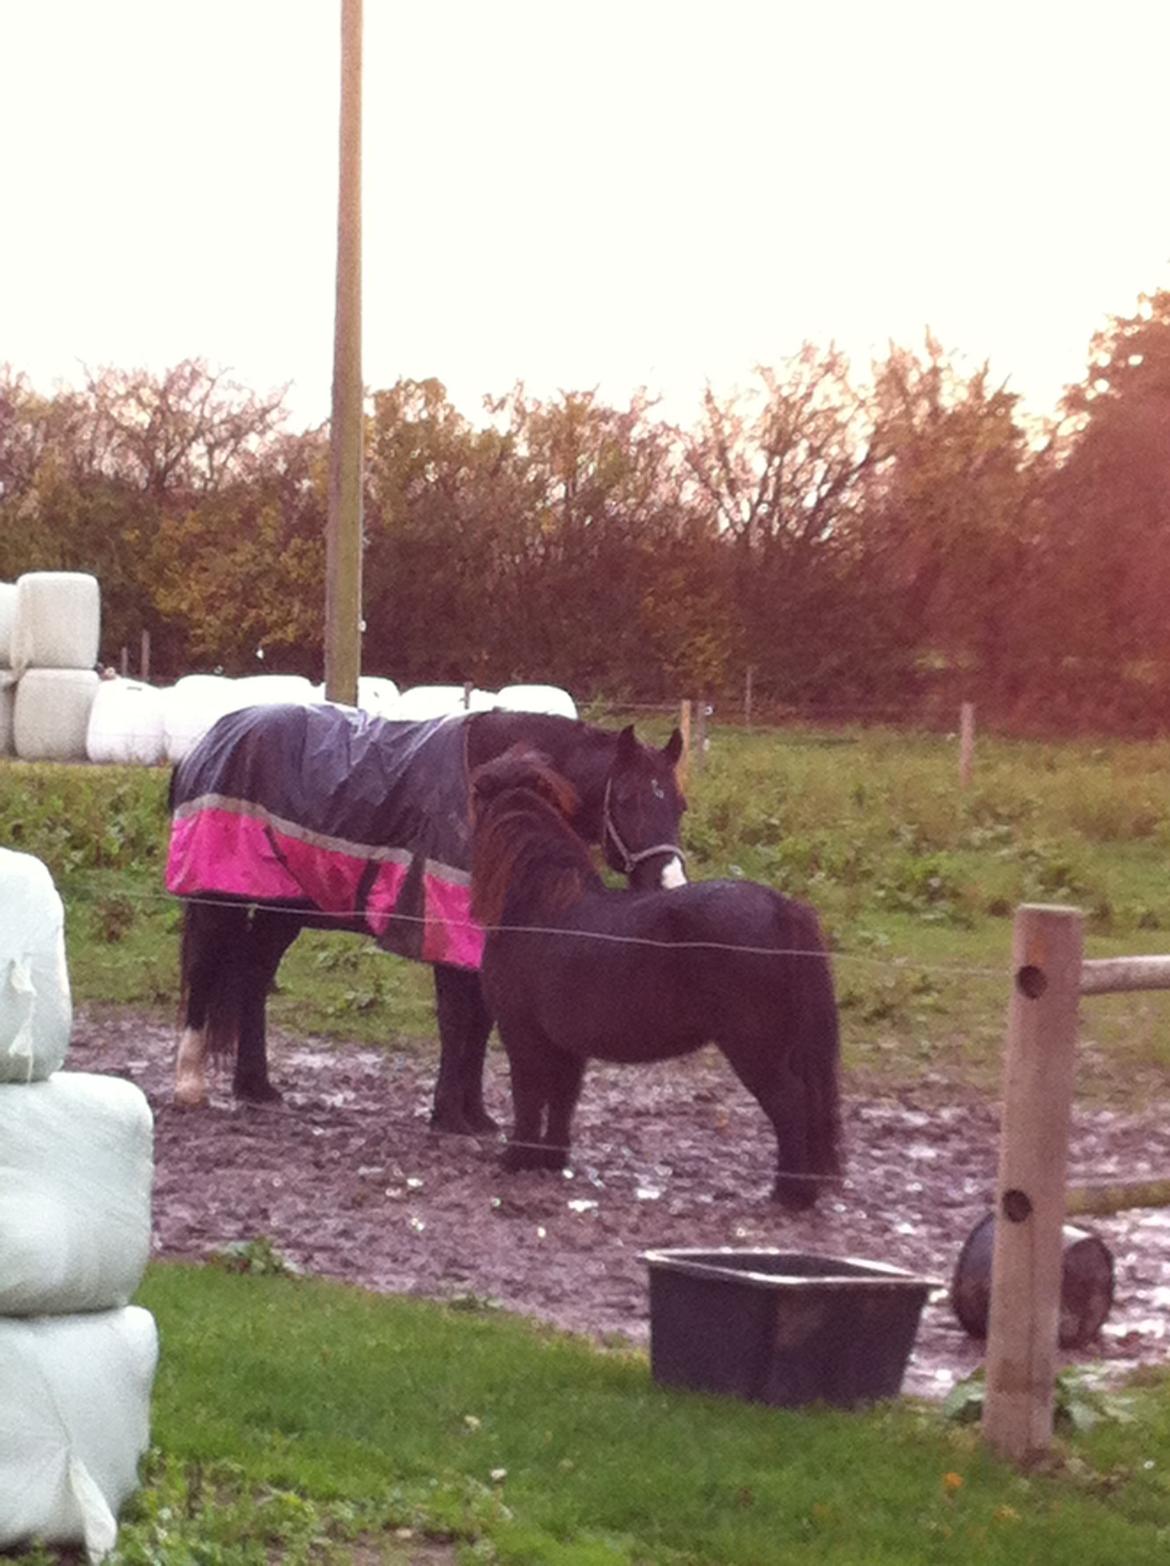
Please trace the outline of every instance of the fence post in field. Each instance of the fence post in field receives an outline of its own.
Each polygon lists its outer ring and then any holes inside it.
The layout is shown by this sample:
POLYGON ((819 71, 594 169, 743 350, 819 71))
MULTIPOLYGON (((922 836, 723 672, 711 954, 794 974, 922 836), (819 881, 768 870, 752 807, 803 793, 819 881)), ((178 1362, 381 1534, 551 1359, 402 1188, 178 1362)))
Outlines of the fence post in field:
POLYGON ((959 757, 960 787, 965 790, 970 785, 973 771, 975 744, 975 708, 973 703, 963 702, 960 709, 960 732, 959 757))
POLYGON ((694 732, 695 764, 696 770, 701 770, 704 765, 707 746, 707 712, 708 704, 705 697, 700 697, 694 704, 695 711, 694 732))
POLYGON ((691 751, 692 729, 692 702, 683 699, 680 703, 679 727, 682 738, 682 753, 677 768, 679 786, 685 790, 688 780, 691 751))
POLYGON ((1001 1455, 1017 1462, 1048 1449, 1052 1435, 1062 1269, 1068 1144, 1083 944, 1083 915, 1075 909, 1024 904, 1016 912, 1013 941, 1012 984, 1003 1077, 1003 1105, 989 1317, 983 1436, 1001 1455))
POLYGON ((744 721, 745 727, 750 728, 752 724, 753 686, 754 666, 749 664, 746 669, 745 674, 744 699, 744 721))
POLYGON ((148 682, 150 677, 150 666, 151 640, 149 630, 145 629, 141 633, 140 656, 140 679, 144 682, 148 682))
POLYGON ((128 677, 129 667, 129 650, 127 646, 123 645, 120 650, 119 671, 123 678, 128 677))

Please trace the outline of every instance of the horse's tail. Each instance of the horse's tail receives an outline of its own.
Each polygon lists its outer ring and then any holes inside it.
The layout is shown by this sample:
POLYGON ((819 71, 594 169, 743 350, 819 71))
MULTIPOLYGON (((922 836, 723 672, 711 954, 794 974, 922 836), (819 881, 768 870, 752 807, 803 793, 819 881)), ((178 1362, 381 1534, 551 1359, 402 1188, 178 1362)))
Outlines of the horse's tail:
POLYGON ((842 1135, 840 1095, 840 1044, 838 1010, 828 950, 816 912, 805 904, 786 902, 784 915, 785 941, 793 968, 793 996, 791 1007, 797 1028, 788 1063, 803 1085, 805 1102, 805 1149, 808 1174, 821 1180, 837 1177, 842 1171, 841 1145, 842 1135))
POLYGON ((247 914, 246 908, 189 901, 184 902, 180 949, 180 1008, 184 1026, 204 1031, 205 1048, 215 1056, 233 1056, 238 1045, 247 914))

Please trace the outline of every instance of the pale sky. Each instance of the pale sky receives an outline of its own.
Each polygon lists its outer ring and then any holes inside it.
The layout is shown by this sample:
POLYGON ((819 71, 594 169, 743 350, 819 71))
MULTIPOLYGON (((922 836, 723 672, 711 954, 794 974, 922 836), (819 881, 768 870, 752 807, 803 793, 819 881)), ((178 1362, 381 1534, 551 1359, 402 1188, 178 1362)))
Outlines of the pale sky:
MULTIPOLYGON (((522 379, 537 396, 596 385, 615 402, 645 384, 673 417, 689 419, 708 380, 724 391, 811 341, 836 340, 861 367, 891 339, 916 346, 927 326, 970 364, 986 358, 1034 412, 1050 412, 1064 385, 1084 376, 1089 338, 1111 313, 1131 313, 1140 292, 1170 285, 1170 4, 1131 0, 991 3, 701 0, 365 0, 364 378, 375 389, 404 375, 440 377, 465 413, 522 379)), ((297 426, 329 415, 335 253, 339 0, 0 0, 0 355, 44 390, 83 381, 83 366, 162 367, 198 355, 260 392, 288 382, 297 426)))

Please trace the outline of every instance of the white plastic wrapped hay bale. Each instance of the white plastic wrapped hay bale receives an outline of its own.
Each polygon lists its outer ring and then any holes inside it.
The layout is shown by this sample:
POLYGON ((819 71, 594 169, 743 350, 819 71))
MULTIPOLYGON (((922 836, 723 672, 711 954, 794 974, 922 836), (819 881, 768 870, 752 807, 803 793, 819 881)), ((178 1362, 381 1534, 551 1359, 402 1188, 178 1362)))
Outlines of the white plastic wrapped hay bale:
POLYGON ((61 1067, 68 1049, 72 1020, 72 1006, 63 932, 64 914, 62 902, 46 866, 34 856, 0 848, 0 1083, 26 1083, 44 1080, 61 1067))
POLYGON ((79 668, 38 668, 26 669, 17 684, 13 726, 16 754, 23 760, 65 762, 86 760, 86 743, 90 714, 100 681, 95 670, 79 668))
POLYGON ((0 581, 0 670, 9 669, 12 663, 12 638, 16 612, 17 589, 15 584, 0 581))
POLYGON ((116 1543, 118 1512, 139 1484, 138 1464, 149 1443, 151 1392, 158 1359, 158 1335, 151 1313, 132 1305, 115 1311, 0 1321, 0 1550, 37 1538, 51 1545, 84 1545, 91 1561, 100 1561, 116 1543))
POLYGON ((191 675, 182 678, 164 694, 165 756, 172 765, 177 764, 220 717, 248 706, 287 703, 307 705, 321 698, 307 677, 285 675, 263 675, 232 679, 223 676, 191 675))
POLYGON ((358 683, 358 708, 376 717, 389 717, 399 698, 399 688, 394 681, 386 678, 369 676, 360 676, 358 683))
POLYGON ((566 690, 555 686, 539 684, 517 684, 503 687, 498 694, 498 706, 508 710, 557 715, 575 719, 578 715, 576 703, 566 690))
POLYGON ((13 677, 0 669, 0 757, 14 755, 15 751, 14 735, 15 681, 13 677))
MULTIPOLYGON (((394 681, 380 677, 362 676, 358 680, 357 709, 379 718, 387 718, 395 716, 394 710, 400 698, 399 688, 394 681)), ((317 704, 327 703, 324 683, 312 687, 311 702, 317 704)))
POLYGON ((141 1282, 150 1251, 153 1168, 153 1118, 145 1095, 132 1083, 112 1076, 60 1071, 45 1081, 0 1085, 0 1316, 59 1315, 118 1308, 128 1303, 141 1282))
POLYGON ((100 589, 96 577, 83 573, 59 572, 36 572, 23 574, 16 583, 16 600, 11 639, 11 663, 20 675, 31 668, 67 670, 92 669, 98 657, 100 634, 100 589))
POLYGON ((235 706, 271 705, 288 703, 302 705, 310 704, 316 699, 314 687, 306 677, 293 675, 258 675, 244 677, 233 682, 235 706))
POLYGON ((100 680, 90 712, 86 738, 86 752, 89 760, 96 764, 153 765, 161 763, 166 757, 165 715, 163 693, 154 687, 139 681, 117 678, 100 680))
POLYGON ((461 714, 468 711, 475 712, 489 710, 497 705, 496 693, 473 688, 468 694, 461 685, 414 686, 400 695, 384 716, 399 721, 419 721, 461 714))
POLYGON ((210 727, 222 716, 234 709, 234 682, 222 676, 208 675, 188 675, 164 692, 164 743, 166 760, 176 765, 210 727))

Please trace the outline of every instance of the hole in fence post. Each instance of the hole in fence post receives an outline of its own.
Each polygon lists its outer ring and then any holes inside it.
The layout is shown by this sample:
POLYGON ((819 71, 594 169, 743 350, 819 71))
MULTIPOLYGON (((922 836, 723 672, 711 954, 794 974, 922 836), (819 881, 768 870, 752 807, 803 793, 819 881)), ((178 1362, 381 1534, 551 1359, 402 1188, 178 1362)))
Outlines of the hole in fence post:
POLYGON ((1018 1189, 1009 1189, 1003 1193, 1001 1205, 1004 1216, 1012 1223, 1022 1223, 1032 1214, 1032 1202, 1026 1193, 1018 1189))
POLYGON ((1019 991, 1028 998, 1036 999, 1043 995, 1048 986, 1048 981, 1042 969, 1034 965, 1026 965, 1019 968, 1016 975, 1016 984, 1019 991))

